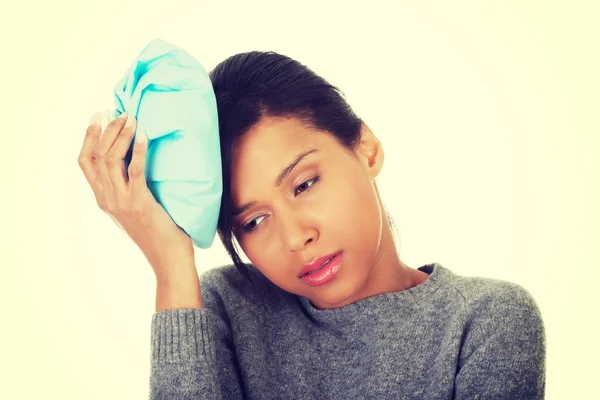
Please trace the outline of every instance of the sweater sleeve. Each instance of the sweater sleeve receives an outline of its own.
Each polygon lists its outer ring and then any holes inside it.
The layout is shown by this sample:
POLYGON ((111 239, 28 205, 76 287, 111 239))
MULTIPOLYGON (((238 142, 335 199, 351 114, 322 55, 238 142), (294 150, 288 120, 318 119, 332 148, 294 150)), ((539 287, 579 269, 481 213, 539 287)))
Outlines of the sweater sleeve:
POLYGON ((471 311, 467 330, 464 337, 458 369, 455 379, 455 399, 543 399, 545 390, 545 333, 540 311, 530 294, 524 288, 512 283, 504 282, 488 291, 487 295, 478 298, 471 311))
POLYGON ((175 399, 179 400, 190 399, 221 399, 215 376, 215 357, 212 340, 209 330, 208 315, 206 309, 173 309, 155 313, 152 318, 151 339, 151 365, 150 388, 150 400, 175 399))
POLYGON ((213 399, 234 400, 243 398, 244 389, 233 334, 231 319, 221 292, 230 290, 227 283, 220 271, 210 270, 200 277, 201 294, 204 308, 180 309, 172 309, 155 313, 152 318, 151 335, 151 351, 150 400, 162 400, 213 399))

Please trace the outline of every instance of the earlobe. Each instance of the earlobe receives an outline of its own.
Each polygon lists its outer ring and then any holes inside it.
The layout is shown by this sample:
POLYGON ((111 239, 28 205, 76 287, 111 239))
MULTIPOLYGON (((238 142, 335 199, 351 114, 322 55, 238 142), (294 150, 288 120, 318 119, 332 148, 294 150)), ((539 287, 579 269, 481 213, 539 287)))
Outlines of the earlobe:
POLYGON ((384 159, 384 152, 381 143, 364 122, 363 123, 361 133, 361 141, 359 147, 359 151, 364 161, 365 161, 364 166, 372 179, 378 176, 382 168, 384 159))

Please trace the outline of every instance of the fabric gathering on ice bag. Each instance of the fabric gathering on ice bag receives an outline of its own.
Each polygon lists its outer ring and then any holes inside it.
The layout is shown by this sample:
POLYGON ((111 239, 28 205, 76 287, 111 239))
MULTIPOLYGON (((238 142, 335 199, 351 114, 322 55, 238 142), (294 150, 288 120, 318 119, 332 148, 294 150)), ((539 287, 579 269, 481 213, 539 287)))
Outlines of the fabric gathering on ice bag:
POLYGON ((115 118, 126 111, 137 119, 136 133, 125 159, 126 169, 130 164, 135 138, 139 133, 146 132, 148 139, 148 148, 145 171, 147 184, 155 199, 165 210, 176 224, 188 234, 197 248, 210 248, 215 238, 222 194, 222 172, 218 120, 216 99, 210 79, 204 66, 184 50, 161 39, 153 39, 140 53, 114 89, 115 118))

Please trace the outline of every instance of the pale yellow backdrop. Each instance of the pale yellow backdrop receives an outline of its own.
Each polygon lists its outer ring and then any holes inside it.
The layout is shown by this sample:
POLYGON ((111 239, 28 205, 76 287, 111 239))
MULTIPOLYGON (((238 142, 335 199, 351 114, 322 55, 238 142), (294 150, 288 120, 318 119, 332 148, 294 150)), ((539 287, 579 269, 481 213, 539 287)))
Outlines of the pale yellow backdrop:
MULTIPOLYGON (((382 140, 387 158, 379 183, 383 199, 399 227, 402 260, 414 268, 436 260, 459 274, 493 277, 517 282, 529 290, 540 306, 547 331, 547 399, 584 399, 596 394, 598 352, 596 322, 598 315, 599 184, 600 78, 598 7, 594 1, 488 1, 482 2, 376 1, 115 1, 0 2, 0 46, 2 135, 2 247, 0 262, 1 325, 0 330, 0 399, 134 399, 148 398, 150 324, 155 302, 153 274, 139 250, 98 208, 76 161, 90 114, 111 105, 112 88, 142 48, 156 36, 187 49, 209 69, 231 54, 251 50, 273 50, 295 57, 341 88, 357 111, 382 140)), ((196 253, 199 272, 229 262, 217 238, 214 248, 196 253)))

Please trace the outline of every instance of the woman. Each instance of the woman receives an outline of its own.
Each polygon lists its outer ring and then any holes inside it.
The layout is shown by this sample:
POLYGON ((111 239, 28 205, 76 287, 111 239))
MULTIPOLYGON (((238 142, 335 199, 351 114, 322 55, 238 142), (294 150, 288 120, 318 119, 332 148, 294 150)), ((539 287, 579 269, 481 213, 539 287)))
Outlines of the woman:
POLYGON ((234 264, 206 271, 198 280, 191 241, 152 198, 143 176, 147 140, 135 144, 128 176, 122 161, 132 140, 136 122, 132 117, 113 120, 103 134, 96 120, 90 125, 79 161, 101 207, 119 223, 146 255, 157 277, 157 306, 152 321, 152 363, 150 393, 151 399, 238 398, 364 399, 369 398, 454 399, 540 399, 545 395, 545 332, 537 305, 526 290, 513 283, 490 279, 458 276, 437 262, 414 269, 401 262, 375 180, 383 166, 384 156, 380 141, 345 101, 341 92, 298 62, 273 52, 249 52, 227 58, 210 73, 218 108, 224 182, 218 233, 234 264), (233 243, 234 238, 252 263, 243 264, 233 243))

